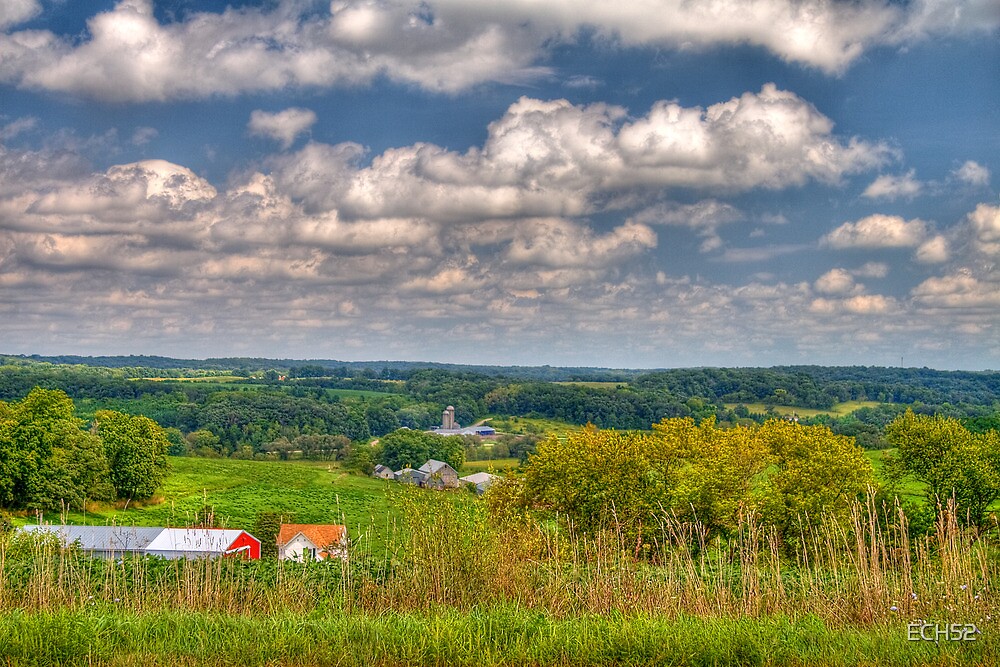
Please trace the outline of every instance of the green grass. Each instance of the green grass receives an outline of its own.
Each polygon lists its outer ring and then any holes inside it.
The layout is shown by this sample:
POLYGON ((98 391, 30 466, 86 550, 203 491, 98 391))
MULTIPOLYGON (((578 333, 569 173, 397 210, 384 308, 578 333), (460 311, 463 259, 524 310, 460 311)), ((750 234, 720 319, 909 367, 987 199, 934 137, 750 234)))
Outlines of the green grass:
MULTIPOLYGON (((157 526, 169 525, 178 526, 188 525, 205 505, 213 507, 216 515, 225 526, 249 530, 258 512, 271 511, 293 514, 297 523, 345 523, 353 539, 365 532, 373 532, 373 539, 381 540, 397 516, 400 497, 406 493, 435 493, 402 487, 391 482, 348 473, 333 463, 304 461, 259 461, 170 457, 171 472, 155 497, 156 503, 136 503, 126 509, 103 506, 86 512, 68 512, 65 517, 69 523, 105 524, 112 523, 157 526)), ((60 517, 48 513, 46 520, 57 521, 60 517)), ((18 523, 35 522, 33 516, 18 523)))
POLYGON ((904 621, 872 628, 834 627, 814 617, 791 619, 781 616, 735 619, 646 616, 589 616, 561 619, 513 607, 498 607, 461 613, 449 610, 421 613, 360 614, 337 611, 325 614, 247 616, 197 612, 165 612, 136 614, 106 608, 50 613, 12 613, 0 618, 0 645, 5 646, 0 663, 8 665, 130 665, 289 666, 448 665, 484 667, 503 665, 725 665, 766 666, 814 664, 832 666, 867 664, 884 666, 997 664, 1000 659, 1000 641, 991 627, 976 642, 908 642, 904 621))
POLYGON ((508 417, 494 416, 489 419, 489 424, 501 433, 546 435, 553 434, 561 437, 570 432, 580 430, 581 426, 557 420, 538 417, 522 417, 514 416, 508 417))
POLYGON ((240 376, 229 375, 229 376, 222 375, 218 376, 177 377, 159 377, 137 378, 129 378, 133 380, 144 380, 162 382, 198 382, 221 383, 232 383, 246 380, 247 378, 240 376))
POLYGON ((466 461, 463 465, 461 471, 463 475, 481 471, 503 471, 515 468, 520 464, 518 458, 503 458, 501 459, 474 461, 466 461))
MULTIPOLYGON (((821 415, 845 416, 863 407, 878 407, 881 403, 873 401, 849 401, 836 404, 828 410, 822 410, 790 406, 773 405, 776 414, 785 415, 790 415, 794 414, 800 417, 813 417, 821 415)), ((763 403, 743 403, 751 413, 767 413, 767 406, 763 403)), ((739 403, 725 403, 724 406, 728 409, 735 409, 739 403)))

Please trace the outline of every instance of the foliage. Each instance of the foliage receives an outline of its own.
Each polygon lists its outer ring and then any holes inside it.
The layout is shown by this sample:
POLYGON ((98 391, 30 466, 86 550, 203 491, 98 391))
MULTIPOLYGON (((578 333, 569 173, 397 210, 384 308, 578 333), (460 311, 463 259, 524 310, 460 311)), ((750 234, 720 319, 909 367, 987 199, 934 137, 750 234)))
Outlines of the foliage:
POLYGON ((109 467, 101 440, 82 430, 81 423, 74 415, 72 400, 62 391, 33 389, 23 401, 10 404, 0 403, 0 506, 61 509, 65 506, 82 507, 86 498, 105 500, 114 496, 108 481, 109 467))
POLYGON ((590 532, 613 524, 638 539, 650 539, 666 516, 698 521, 710 532, 730 533, 746 513, 755 509, 782 531, 801 516, 819 520, 825 514, 840 515, 873 481, 871 465, 850 439, 836 435, 823 426, 808 427, 777 419, 759 427, 717 428, 711 419, 696 425, 691 418, 662 420, 651 433, 608 431, 591 427, 562 439, 552 437, 541 443, 525 469, 524 499, 535 506, 564 513, 580 528, 590 532))
POLYGON ((435 459, 447 463, 457 470, 461 467, 465 459, 464 440, 458 436, 445 436, 407 429, 399 429, 379 439, 378 461, 396 471, 405 467, 419 468, 429 459, 435 459))
POLYGON ((133 416, 111 411, 99 411, 95 416, 93 431, 103 441, 110 471, 109 478, 117 496, 128 500, 150 498, 162 482, 168 470, 166 453, 170 443, 161 427, 147 417, 133 416))
POLYGON ((970 432, 957 419, 939 416, 917 415, 908 410, 886 428, 886 440, 897 448, 897 456, 886 465, 896 480, 909 474, 926 485, 926 498, 930 504, 946 502, 949 497, 954 497, 960 509, 973 525, 984 525, 988 507, 1000 497, 1000 435, 994 430, 977 433, 970 432))

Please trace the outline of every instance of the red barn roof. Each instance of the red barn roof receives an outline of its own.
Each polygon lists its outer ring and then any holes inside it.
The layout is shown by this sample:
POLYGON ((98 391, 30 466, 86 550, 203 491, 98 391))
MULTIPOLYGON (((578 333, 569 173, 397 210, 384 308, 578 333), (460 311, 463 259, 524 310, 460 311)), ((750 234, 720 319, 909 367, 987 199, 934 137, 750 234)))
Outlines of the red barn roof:
POLYGON ((301 533, 317 547, 322 548, 340 543, 344 540, 346 533, 346 527, 342 525, 302 524, 281 524, 277 539, 278 546, 284 546, 301 533))

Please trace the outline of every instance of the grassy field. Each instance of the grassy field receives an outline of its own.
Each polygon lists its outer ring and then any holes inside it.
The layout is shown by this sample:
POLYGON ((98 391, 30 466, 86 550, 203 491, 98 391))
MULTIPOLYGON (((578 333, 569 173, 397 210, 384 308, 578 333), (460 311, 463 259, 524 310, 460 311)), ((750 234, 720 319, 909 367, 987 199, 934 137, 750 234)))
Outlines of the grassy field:
POLYGON ((426 665, 488 667, 503 665, 734 665, 749 666, 810 665, 840 666, 865 664, 886 666, 998 664, 1000 644, 995 633, 981 636, 974 642, 910 642, 903 622, 871 628, 833 627, 812 616, 794 620, 782 616, 734 619, 653 616, 554 618, 514 606, 467 612, 352 614, 338 611, 324 614, 251 616, 169 611, 136 615, 112 609, 11 614, 0 619, 0 644, 5 647, 0 665, 121 665, 298 666, 426 665))
MULTIPOLYGON (((258 511, 281 512, 292 516, 297 523, 345 523, 353 539, 368 533, 375 541, 383 541, 397 515, 401 496, 408 493, 434 493, 401 487, 392 482, 347 473, 331 463, 300 461, 279 462, 170 457, 171 473, 153 501, 134 503, 126 509, 98 504, 85 512, 69 512, 64 516, 69 523, 144 525, 148 526, 189 525, 205 506, 212 507, 217 518, 224 526, 250 530, 258 511)), ((35 522, 34 515, 21 519, 18 523, 35 522)), ((59 516, 47 514, 45 520, 58 521, 59 516)))
POLYGON ((199 382, 222 383, 231 383, 246 380, 246 377, 229 375, 229 376, 219 375, 221 376, 176 377, 158 377, 136 378, 129 378, 133 380, 143 380, 163 382, 199 382))
MULTIPOLYGON (((880 403, 872 401, 849 401, 836 404, 828 410, 821 410, 789 406, 774 405, 775 412, 781 415, 797 415, 801 417, 814 417, 820 415, 843 416, 863 407, 877 407, 880 403)), ((743 403, 751 413, 767 413, 767 406, 763 403, 743 403)), ((735 409, 739 404, 734 403, 724 404, 727 409, 735 409)))
POLYGON ((459 473, 463 476, 474 472, 487 471, 500 471, 509 470, 517 467, 519 463, 518 458, 504 458, 500 459, 475 461, 466 461, 459 473))
POLYGON ((558 381, 552 383, 559 385, 575 385, 596 388, 607 389, 611 389, 628 386, 628 382, 602 381, 558 381))
POLYGON ((500 433, 545 435, 554 434, 558 436, 563 436, 569 432, 579 430, 581 426, 553 419, 529 417, 520 417, 514 416, 508 417, 494 416, 488 420, 490 426, 494 427, 500 433))

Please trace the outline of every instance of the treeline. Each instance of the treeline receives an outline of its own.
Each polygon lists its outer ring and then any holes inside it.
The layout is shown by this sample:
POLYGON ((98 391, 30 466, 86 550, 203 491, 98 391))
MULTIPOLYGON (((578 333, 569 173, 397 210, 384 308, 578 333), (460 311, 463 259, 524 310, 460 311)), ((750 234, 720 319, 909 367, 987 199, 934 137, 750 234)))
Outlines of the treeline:
POLYGON ((930 369, 857 367, 791 366, 766 369, 681 369, 644 374, 637 377, 631 385, 639 389, 661 390, 680 396, 696 396, 725 403, 767 403, 817 409, 828 409, 837 403, 853 400, 909 404, 919 403, 931 405, 956 404, 991 406, 1000 401, 1000 372, 939 371, 930 369))
MULTIPOLYGON (((861 408, 846 416, 800 417, 802 424, 821 424, 867 448, 885 447, 884 427, 908 407, 920 414, 937 414, 963 419, 972 431, 996 429, 1000 405, 999 374, 902 369, 793 367, 766 369, 684 369, 646 373, 627 383, 560 383, 430 368, 405 370, 405 379, 378 377, 396 373, 344 367, 329 369, 313 362, 278 371, 271 369, 240 380, 190 382, 140 379, 149 370, 138 367, 103 368, 80 365, 58 365, 21 359, 0 367, 0 400, 20 400, 35 387, 65 391, 75 402, 81 418, 92 419, 97 411, 107 409, 147 416, 168 429, 173 454, 341 458, 349 451, 341 440, 317 442, 317 436, 337 436, 355 443, 388 434, 400 427, 423 431, 441 423, 441 410, 453 404, 459 423, 468 426, 489 415, 545 418, 578 425, 589 423, 601 428, 646 430, 664 418, 714 419, 723 428, 779 417, 771 406, 827 407, 844 400, 888 401, 876 406, 861 408)), ((196 369, 196 373, 222 372, 215 369, 196 369)))

